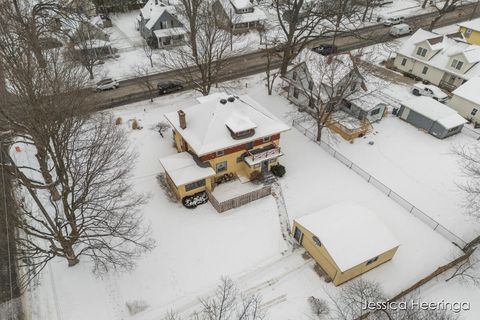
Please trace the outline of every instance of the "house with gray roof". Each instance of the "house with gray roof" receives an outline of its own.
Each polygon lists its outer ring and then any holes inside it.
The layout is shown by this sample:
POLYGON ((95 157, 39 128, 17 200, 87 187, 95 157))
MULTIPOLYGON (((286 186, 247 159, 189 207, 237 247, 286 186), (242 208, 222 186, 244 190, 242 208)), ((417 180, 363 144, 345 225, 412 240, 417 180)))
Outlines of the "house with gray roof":
POLYGON ((173 46, 182 44, 185 38, 187 31, 183 25, 176 16, 174 7, 163 3, 159 0, 149 0, 141 10, 139 15, 136 20, 136 25, 142 36, 151 46, 161 48, 167 48, 173 46))

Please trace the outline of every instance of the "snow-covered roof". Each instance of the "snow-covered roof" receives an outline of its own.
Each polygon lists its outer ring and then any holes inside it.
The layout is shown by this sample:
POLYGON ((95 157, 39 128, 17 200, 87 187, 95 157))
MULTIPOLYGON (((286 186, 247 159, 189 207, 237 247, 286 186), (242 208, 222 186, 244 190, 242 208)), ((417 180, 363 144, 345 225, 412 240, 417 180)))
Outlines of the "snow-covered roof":
POLYGON ((348 54, 339 54, 327 56, 324 56, 309 49, 303 49, 294 60, 294 68, 300 64, 305 63, 306 66, 317 88, 322 83, 330 87, 334 86, 352 71, 354 70, 355 66, 350 55, 348 54))
POLYGON ((166 5, 159 0, 149 0, 144 7, 140 9, 141 14, 145 20, 149 20, 148 21, 145 26, 146 28, 151 29, 162 15, 166 12, 173 13, 175 12, 175 7, 166 5))
POLYGON ((402 102, 403 105, 416 112, 426 117, 443 125, 447 129, 456 127, 462 124, 466 123, 466 120, 462 117, 454 110, 443 104, 431 98, 422 96, 420 97, 416 97, 402 102))
POLYGON ((205 168, 198 166, 189 153, 185 152, 182 152, 159 159, 160 162, 166 172, 170 177, 177 187, 185 184, 197 181, 215 175, 215 171, 210 167, 205 168))
POLYGON ((469 80, 453 91, 453 94, 459 97, 470 101, 479 105, 480 105, 480 76, 479 76, 469 80))
POLYGON ((480 74, 480 61, 480 46, 468 44, 462 41, 458 41, 447 36, 440 35, 432 32, 421 29, 419 29, 407 40, 406 40, 398 50, 397 53, 408 57, 449 73, 457 75, 462 78, 469 79, 480 74), (464 73, 450 67, 450 59, 458 54, 462 54, 465 59, 469 63, 476 63, 464 73), (416 49, 418 44, 423 42, 430 48, 428 49, 435 51, 435 54, 428 60, 416 56, 416 49))
POLYGON ((248 130, 253 129, 257 127, 257 125, 246 116, 245 115, 235 112, 227 119, 226 120, 225 125, 231 130, 235 133, 237 133, 248 130))
POLYGON ((220 101, 231 96, 225 93, 217 93, 211 95, 199 98, 199 104, 185 109, 183 109, 186 119, 186 129, 181 129, 179 123, 179 118, 177 112, 173 112, 165 114, 166 118, 192 148, 198 156, 201 156, 216 151, 242 144, 285 131, 291 128, 279 120, 265 108, 253 99, 246 95, 235 96, 234 102, 227 102, 223 105, 220 101), (234 139, 231 135, 226 123, 234 126, 232 118, 238 119, 243 118, 243 125, 256 125, 254 134, 245 139, 234 139))
MULTIPOLYGON (((237 13, 236 14, 235 9, 230 0, 218 0, 224 9, 225 13, 229 16, 231 15, 231 19, 233 23, 242 23, 266 20, 266 16, 264 12, 256 6, 253 6, 253 12, 237 13)), ((237 8, 238 9, 245 9, 243 8, 237 8)), ((238 1, 242 2, 243 0, 238 1)))
POLYGON ((390 231, 379 219, 375 214, 368 209, 360 205, 353 203, 347 202, 334 205, 308 215, 296 219, 297 223, 315 235, 320 241, 332 258, 340 270, 344 272, 352 268, 384 253, 400 245, 398 241, 390 231))
POLYGON ((235 8, 240 9, 246 9, 252 7, 252 2, 251 4, 250 0, 230 0, 235 7, 235 8))
POLYGON ((463 27, 477 31, 480 31, 480 18, 479 18, 459 23, 457 24, 461 27, 463 27))
POLYGON ((174 27, 176 28, 171 28, 155 30, 154 33, 157 38, 159 38, 171 36, 176 36, 188 33, 184 27, 174 27))

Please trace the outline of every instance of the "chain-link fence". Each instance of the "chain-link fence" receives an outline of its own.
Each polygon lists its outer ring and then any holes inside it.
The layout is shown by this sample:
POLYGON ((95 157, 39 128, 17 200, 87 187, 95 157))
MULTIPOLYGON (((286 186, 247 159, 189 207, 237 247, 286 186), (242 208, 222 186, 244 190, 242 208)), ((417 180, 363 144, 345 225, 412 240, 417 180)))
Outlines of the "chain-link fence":
POLYGON ((376 187, 379 190, 392 199, 404 208, 410 213, 458 247, 462 250, 468 243, 456 235, 434 219, 429 216, 424 212, 412 204, 407 200, 357 165, 336 150, 330 145, 324 141, 317 141, 315 133, 310 129, 304 127, 300 121, 293 120, 292 126, 304 135, 322 147, 326 151, 336 159, 356 173, 369 183, 376 187))

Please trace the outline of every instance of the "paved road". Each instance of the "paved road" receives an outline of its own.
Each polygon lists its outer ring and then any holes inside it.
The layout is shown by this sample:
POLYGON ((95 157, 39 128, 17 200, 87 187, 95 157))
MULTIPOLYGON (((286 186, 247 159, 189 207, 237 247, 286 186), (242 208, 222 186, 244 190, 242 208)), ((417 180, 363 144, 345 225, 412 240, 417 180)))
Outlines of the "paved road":
MULTIPOLYGON (((97 105, 99 109, 108 108, 143 100, 148 98, 148 92, 141 85, 141 80, 137 78, 122 81, 119 89, 97 93, 93 93, 91 98, 97 105)), ((346 51, 367 46, 372 44, 385 42, 395 39, 388 34, 389 28, 382 25, 375 25, 353 31, 349 34, 344 35, 338 38, 335 43, 339 47, 340 51, 346 51)), ((218 80, 223 81, 230 80, 246 76, 265 71, 266 67, 266 57, 264 52, 260 51, 250 53, 232 58, 228 68, 224 69, 224 75, 218 80)), ((448 13, 438 21, 436 27, 444 26, 453 24, 457 22, 468 20, 474 10, 475 4, 468 4, 457 8, 455 11, 448 13)), ((436 12, 432 12, 405 19, 414 29, 428 27, 433 17, 436 17, 436 12)), ((153 76, 153 82, 175 79, 177 71, 169 71, 167 72, 159 73, 153 76)), ((314 47, 324 43, 332 42, 328 36, 310 41, 309 47, 314 47)), ((273 67, 279 66, 280 56, 274 58, 273 67)), ((480 16, 480 11, 475 13, 475 17, 480 16)))

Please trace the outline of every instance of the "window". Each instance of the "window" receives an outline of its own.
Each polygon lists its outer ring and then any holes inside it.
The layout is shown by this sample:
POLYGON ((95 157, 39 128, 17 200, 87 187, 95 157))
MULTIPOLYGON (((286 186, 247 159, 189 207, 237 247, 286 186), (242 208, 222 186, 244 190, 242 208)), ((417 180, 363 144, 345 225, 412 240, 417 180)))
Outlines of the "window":
POLYGON ((223 161, 216 164, 216 172, 219 173, 227 170, 227 161, 223 161))
POLYGON ((425 57, 427 52, 427 49, 421 47, 420 46, 417 50, 416 54, 420 56, 425 57))
POLYGON ((263 138, 263 142, 269 142, 270 140, 270 136, 266 137, 263 138))
POLYGON ((466 38, 470 37, 473 32, 473 30, 468 28, 465 30, 465 37, 468 37, 466 38))
POLYGON ((299 90, 296 88, 294 88, 293 94, 294 98, 298 99, 299 95, 299 90))
POLYGON ((216 151, 216 156, 219 157, 223 156, 224 154, 224 150, 218 150, 220 151, 216 151))
POLYGON ((314 236, 313 237, 312 239, 316 246, 320 247, 321 246, 321 242, 318 237, 314 236))
POLYGON ((246 143, 246 149, 249 150, 253 148, 253 142, 250 142, 246 143))
POLYGON ((475 116, 478 110, 479 109, 473 108, 471 112, 471 115, 474 116, 475 116))
POLYGON ((428 70, 428 67, 424 66, 423 71, 422 69, 422 74, 426 74, 428 70))
POLYGON ((308 85, 308 89, 310 90, 314 90, 313 89, 314 84, 313 81, 310 80, 308 85))
POLYGON ((297 80, 298 75, 296 71, 293 71, 293 72, 292 76, 293 80, 297 80))
POLYGON ((379 108, 372 110, 370 113, 371 116, 376 115, 380 113, 380 108, 379 108))
POLYGON ((302 243, 303 234, 301 230, 297 227, 295 227, 294 235, 294 239, 300 244, 302 243))
POLYGON ((405 66, 406 65, 407 59, 405 58, 403 58, 401 64, 403 66, 405 66))
POLYGON ((463 66, 463 62, 461 61, 459 61, 455 59, 453 59, 451 66, 453 68, 458 69, 456 70, 461 70, 462 66, 463 66))
POLYGON ((371 259, 366 262, 366 266, 367 265, 371 264, 377 261, 378 260, 378 256, 376 257, 371 259))
POLYGON ((185 189, 187 192, 201 187, 205 186, 205 179, 201 180, 186 184, 185 187, 185 189))

